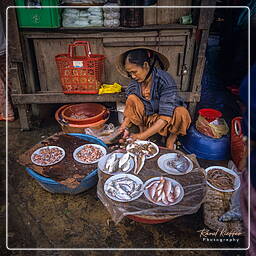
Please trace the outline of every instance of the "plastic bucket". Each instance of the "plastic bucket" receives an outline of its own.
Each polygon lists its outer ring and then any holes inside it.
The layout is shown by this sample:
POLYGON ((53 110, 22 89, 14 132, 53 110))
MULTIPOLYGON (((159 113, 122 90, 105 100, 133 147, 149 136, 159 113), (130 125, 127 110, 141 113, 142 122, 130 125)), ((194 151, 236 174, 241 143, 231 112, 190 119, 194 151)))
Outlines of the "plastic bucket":
POLYGON ((230 159, 230 137, 228 136, 223 136, 220 138, 216 139, 205 135, 199 132, 195 127, 196 126, 191 126, 187 132, 187 135, 179 137, 179 141, 181 142, 182 146, 183 149, 190 154, 195 154, 198 158, 210 160, 226 160, 230 159))

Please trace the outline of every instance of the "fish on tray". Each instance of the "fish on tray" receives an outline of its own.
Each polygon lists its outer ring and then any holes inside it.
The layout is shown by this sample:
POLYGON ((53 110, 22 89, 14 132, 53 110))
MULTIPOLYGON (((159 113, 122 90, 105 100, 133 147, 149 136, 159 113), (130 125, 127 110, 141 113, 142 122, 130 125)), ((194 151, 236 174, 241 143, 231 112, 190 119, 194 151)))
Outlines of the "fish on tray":
POLYGON ((130 158, 131 157, 129 153, 126 153, 124 154, 120 157, 118 157, 117 153, 114 153, 110 154, 106 161, 105 168, 105 170, 109 173, 122 172, 126 172, 130 169, 131 165, 130 158))
POLYGON ((150 200, 155 203, 162 203, 167 206, 172 204, 176 202, 176 201, 179 197, 181 193, 181 186, 178 184, 174 185, 172 181, 161 176, 159 180, 154 180, 148 184, 145 188, 147 190, 150 200))
POLYGON ((142 190, 142 185, 144 184, 139 184, 134 180, 128 177, 119 177, 121 178, 114 179, 107 183, 106 187, 104 189, 106 194, 109 196, 113 199, 117 199, 117 201, 130 201, 135 199, 141 194, 142 190))
POLYGON ((189 163, 187 159, 183 156, 179 154, 177 154, 176 158, 172 159, 168 161, 167 162, 167 166, 171 168, 173 168, 182 173, 186 172, 189 166, 189 163))
POLYGON ((156 152, 157 154, 157 150, 153 144, 149 142, 147 143, 143 143, 137 142, 135 141, 134 143, 130 144, 127 151, 135 155, 141 155, 143 154, 148 157, 153 156, 156 152))

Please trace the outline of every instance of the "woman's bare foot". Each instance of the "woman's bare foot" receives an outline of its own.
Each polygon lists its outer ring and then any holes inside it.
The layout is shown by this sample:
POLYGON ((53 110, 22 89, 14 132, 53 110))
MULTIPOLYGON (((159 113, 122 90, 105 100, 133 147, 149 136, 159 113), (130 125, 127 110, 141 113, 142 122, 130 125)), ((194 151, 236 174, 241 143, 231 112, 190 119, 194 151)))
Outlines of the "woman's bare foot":
POLYGON ((175 134, 170 134, 167 139, 166 143, 166 147, 169 149, 173 150, 174 149, 174 145, 177 138, 177 135, 175 134))

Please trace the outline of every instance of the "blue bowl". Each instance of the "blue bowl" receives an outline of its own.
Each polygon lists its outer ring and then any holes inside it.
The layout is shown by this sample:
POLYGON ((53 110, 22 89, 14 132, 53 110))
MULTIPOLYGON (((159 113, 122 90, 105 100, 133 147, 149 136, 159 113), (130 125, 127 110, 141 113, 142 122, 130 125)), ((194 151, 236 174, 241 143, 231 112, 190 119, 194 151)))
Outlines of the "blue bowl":
POLYGON ((230 137, 228 136, 222 136, 222 137, 218 139, 207 136, 201 133, 193 126, 191 126, 187 132, 187 135, 183 136, 182 135, 179 139, 182 145, 182 148, 187 152, 191 154, 195 154, 198 158, 209 160, 226 160, 230 159, 230 137))
MULTIPOLYGON (((77 194, 85 191, 91 188, 97 184, 98 178, 98 169, 91 171, 88 175, 83 178, 80 184, 80 185, 73 189, 66 186, 57 182, 50 178, 45 177, 41 175, 29 168, 25 168, 29 175, 30 175, 46 190, 52 193, 60 193, 73 194, 77 194)), ((98 144, 106 148, 107 148, 107 145, 103 142, 94 136, 76 133, 68 133, 68 135, 75 136, 81 139, 83 139, 92 143, 98 144)))

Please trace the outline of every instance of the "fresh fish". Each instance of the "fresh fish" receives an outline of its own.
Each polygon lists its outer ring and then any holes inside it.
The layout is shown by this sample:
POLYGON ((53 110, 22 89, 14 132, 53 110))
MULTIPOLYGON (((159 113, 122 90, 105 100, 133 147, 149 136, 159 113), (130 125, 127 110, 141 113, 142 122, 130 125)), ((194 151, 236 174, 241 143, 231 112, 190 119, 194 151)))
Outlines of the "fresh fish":
POLYGON ((119 159, 116 159, 115 161, 111 163, 108 169, 109 174, 110 173, 118 171, 118 167, 119 159))
POLYGON ((162 177, 161 177, 158 185, 156 189, 156 197, 159 197, 162 192, 164 185, 165 179, 162 177))
POLYGON ((164 184, 164 188, 163 189, 165 193, 166 197, 167 196, 171 193, 173 193, 173 186, 171 181, 169 180, 165 180, 164 184))
POLYGON ((167 199, 170 203, 174 203, 175 201, 175 197, 174 193, 170 193, 167 197, 167 199))
POLYGON ((137 174, 140 172, 144 165, 146 157, 147 156, 144 155, 140 156, 135 156, 134 158, 135 164, 134 173, 137 174))
POLYGON ((131 198, 127 193, 123 193, 119 191, 118 190, 115 197, 121 200, 130 200, 131 198))
POLYGON ((123 164, 121 168, 123 172, 127 172, 130 168, 130 164, 131 166, 129 159, 128 160, 128 161, 123 164))
POLYGON ((168 202, 167 197, 164 191, 163 191, 161 195, 161 199, 164 204, 167 205, 169 204, 169 200, 168 202))
POLYGON ((123 165, 124 165, 129 161, 130 155, 128 152, 124 154, 119 160, 119 168, 122 169, 123 169, 123 165))
POLYGON ((122 184, 124 183, 120 184, 119 183, 120 188, 126 192, 128 195, 131 191, 131 187, 126 184, 122 184))
POLYGON ((117 156, 115 153, 112 153, 107 159, 105 166, 106 169, 108 170, 111 164, 116 160, 117 156))
POLYGON ((149 156, 154 155, 157 151, 157 149, 155 148, 156 147, 151 144, 149 144, 148 147, 148 151, 149 155, 148 153, 149 156))
POLYGON ((115 188, 111 187, 108 187, 107 191, 108 195, 109 193, 110 195, 115 197, 116 196, 116 192, 115 188))
POLYGON ((159 183, 161 183, 159 181, 155 181, 154 183, 153 181, 148 189, 148 192, 151 199, 153 200, 154 197, 156 192, 156 188, 157 188, 159 183))
POLYGON ((120 200, 127 201, 129 201, 140 193, 142 188, 142 184, 138 184, 133 180, 127 177, 123 177, 115 180, 112 180, 107 186, 105 191, 110 195, 120 200))
POLYGON ((181 189, 179 185, 176 185, 174 189, 174 197, 176 200, 179 196, 181 192, 181 189))

